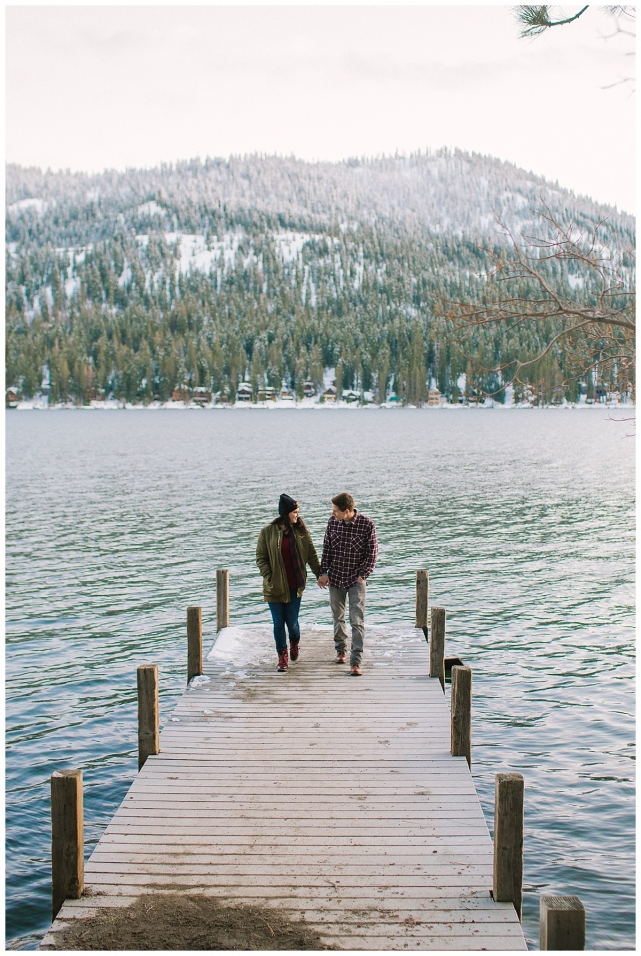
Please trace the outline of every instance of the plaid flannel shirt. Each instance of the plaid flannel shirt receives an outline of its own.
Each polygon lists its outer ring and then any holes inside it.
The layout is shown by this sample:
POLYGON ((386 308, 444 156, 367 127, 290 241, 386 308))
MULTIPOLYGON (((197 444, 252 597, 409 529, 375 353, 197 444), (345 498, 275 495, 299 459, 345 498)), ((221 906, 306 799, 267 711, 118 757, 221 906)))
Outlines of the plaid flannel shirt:
POLYGON ((329 519, 324 538, 321 562, 321 574, 328 574, 330 583, 333 587, 350 588, 358 577, 365 579, 372 573, 375 568, 378 550, 376 531, 374 523, 369 517, 355 511, 355 517, 349 522, 340 521, 332 514, 329 519))

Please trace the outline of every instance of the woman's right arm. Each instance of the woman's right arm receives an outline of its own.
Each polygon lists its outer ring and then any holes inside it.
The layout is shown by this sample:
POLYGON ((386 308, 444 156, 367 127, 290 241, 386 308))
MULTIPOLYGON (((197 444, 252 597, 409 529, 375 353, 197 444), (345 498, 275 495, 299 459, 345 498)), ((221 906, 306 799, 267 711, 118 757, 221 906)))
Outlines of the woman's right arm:
POLYGON ((256 562, 261 574, 265 578, 270 578, 272 574, 272 570, 269 560, 269 556, 265 532, 265 529, 262 529, 259 535, 256 551, 256 562))
POLYGON ((315 547, 312 540, 311 536, 308 531, 307 537, 308 541, 308 563, 317 580, 321 573, 321 569, 320 564, 315 547))

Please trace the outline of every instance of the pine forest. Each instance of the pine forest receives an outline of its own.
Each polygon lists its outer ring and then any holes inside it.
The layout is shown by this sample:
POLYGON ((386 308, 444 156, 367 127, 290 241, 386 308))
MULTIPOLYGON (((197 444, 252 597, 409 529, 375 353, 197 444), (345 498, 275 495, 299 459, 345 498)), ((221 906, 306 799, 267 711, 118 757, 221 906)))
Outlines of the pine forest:
MULTIPOLYGON (((90 175, 8 166, 6 173, 6 381, 16 400, 46 395, 50 404, 114 400, 136 404, 200 398, 208 403, 261 400, 272 396, 423 405, 434 390, 447 402, 505 401, 510 362, 536 359, 558 330, 554 321, 483 326, 463 338, 451 319, 452 303, 475 303, 484 297, 492 255, 506 245, 505 228, 515 235, 533 235, 540 226, 539 211, 543 206, 562 222, 588 231, 600 223, 601 242, 632 272, 627 253, 634 245, 635 219, 496 159, 458 152, 441 152, 334 163, 309 163, 290 158, 256 156, 179 163, 151 169, 90 175)), ((572 401, 606 398, 628 401, 634 392, 630 371, 616 365, 583 377, 568 372, 568 349, 550 349, 508 393, 510 401, 572 401)), ((552 259, 540 265, 551 287, 588 302, 593 294, 590 277, 578 262, 552 259)), ((513 293, 526 300, 532 291, 529 277, 513 278, 513 293)))

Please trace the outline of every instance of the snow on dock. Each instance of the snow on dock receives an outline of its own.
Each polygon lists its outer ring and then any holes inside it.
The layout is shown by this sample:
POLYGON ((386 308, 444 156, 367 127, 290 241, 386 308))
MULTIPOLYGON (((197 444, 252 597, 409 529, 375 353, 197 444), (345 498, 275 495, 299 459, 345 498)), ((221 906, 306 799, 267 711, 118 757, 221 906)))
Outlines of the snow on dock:
POLYGON ((65 902, 40 948, 64 948, 55 938, 70 922, 112 907, 128 905, 143 894, 181 893, 213 896, 227 905, 258 905, 288 919, 303 921, 331 948, 354 950, 527 950, 514 905, 491 899, 493 846, 465 757, 450 756, 450 713, 438 678, 429 678, 429 650, 421 630, 408 627, 367 626, 362 677, 350 677, 348 665, 335 665, 331 628, 302 628, 301 658, 283 674, 276 673, 272 634, 267 627, 226 628, 204 663, 203 676, 195 678, 178 702, 161 736, 159 755, 149 756, 85 867, 85 896, 65 902))

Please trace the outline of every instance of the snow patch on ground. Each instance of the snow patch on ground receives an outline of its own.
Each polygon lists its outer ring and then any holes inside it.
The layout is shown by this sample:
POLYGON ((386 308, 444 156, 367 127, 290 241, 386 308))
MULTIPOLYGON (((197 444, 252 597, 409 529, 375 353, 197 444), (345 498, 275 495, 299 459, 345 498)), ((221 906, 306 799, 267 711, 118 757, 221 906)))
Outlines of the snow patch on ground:
POLYGON ((205 675, 200 675, 193 678, 190 683, 190 688, 197 688, 208 684, 211 682, 211 678, 205 675))
POLYGON ((132 276, 132 272, 130 264, 125 260, 123 271, 121 275, 118 280, 118 284, 120 288, 125 288, 131 281, 132 276))
POLYGON ((165 233, 167 244, 172 245, 180 244, 180 255, 178 270, 183 274, 194 271, 208 274, 212 267, 219 264, 221 259, 225 273, 235 265, 236 254, 243 236, 241 231, 227 232, 222 240, 213 238, 206 239, 202 234, 165 233))
POLYGON ((164 216, 166 215, 166 211, 154 201, 152 200, 138 206, 137 209, 138 214, 142 216, 150 216, 157 215, 164 216))
POLYGON ((336 375, 336 371, 334 366, 329 368, 325 368, 323 372, 323 389, 326 390, 335 381, 336 375))
POLYGON ((26 198, 10 205, 7 209, 7 213, 18 213, 27 209, 34 209, 39 215, 47 208, 48 203, 41 199, 37 198, 26 198))
POLYGON ((65 279, 64 286, 66 296, 69 300, 73 294, 78 292, 80 287, 80 279, 76 277, 77 278, 69 278, 65 279))
POLYGON ((235 679, 242 679, 248 676, 243 669, 246 665, 259 663, 271 660, 275 654, 275 646, 271 626, 259 626, 248 628, 229 626, 219 631, 216 641, 205 659, 225 661, 240 668, 234 673, 235 679))
POLYGON ((295 261, 306 243, 312 239, 311 235, 306 233, 298 233, 290 231, 286 231, 273 234, 277 249, 285 264, 295 261))

